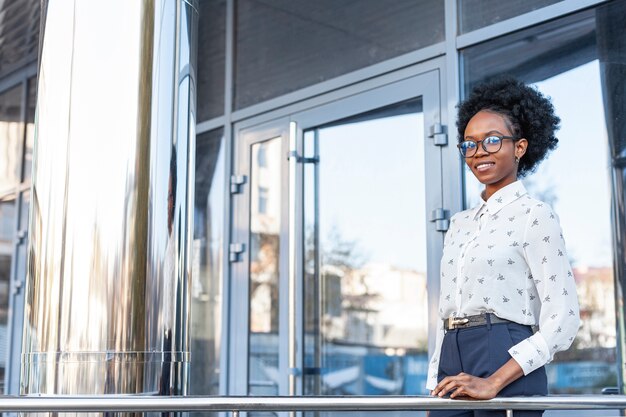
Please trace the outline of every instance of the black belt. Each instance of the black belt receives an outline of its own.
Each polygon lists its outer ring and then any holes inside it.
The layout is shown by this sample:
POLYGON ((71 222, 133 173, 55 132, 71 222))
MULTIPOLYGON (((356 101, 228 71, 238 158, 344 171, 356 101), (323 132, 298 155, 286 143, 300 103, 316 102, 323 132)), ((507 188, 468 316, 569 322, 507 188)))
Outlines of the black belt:
POLYGON ((484 325, 489 324, 508 323, 512 322, 510 320, 502 319, 491 313, 482 313, 482 314, 470 316, 460 317, 451 317, 443 320, 444 322, 444 328, 446 331, 451 330, 462 328, 467 328, 471 327, 484 325))

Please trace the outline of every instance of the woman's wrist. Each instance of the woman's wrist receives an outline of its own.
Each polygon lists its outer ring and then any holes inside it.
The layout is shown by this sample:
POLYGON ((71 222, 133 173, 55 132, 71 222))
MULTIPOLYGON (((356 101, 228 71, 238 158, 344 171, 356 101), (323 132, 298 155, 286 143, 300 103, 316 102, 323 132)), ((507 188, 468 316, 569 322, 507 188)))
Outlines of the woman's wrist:
POLYGON ((498 376, 498 374, 499 369, 497 372, 486 378, 486 379, 491 386, 492 386, 494 390, 496 395, 508 384, 499 374, 498 376))
POLYGON ((524 374, 522 369, 515 359, 512 358, 502 366, 495 372, 490 376, 486 378, 497 394, 505 387, 522 376, 524 374))

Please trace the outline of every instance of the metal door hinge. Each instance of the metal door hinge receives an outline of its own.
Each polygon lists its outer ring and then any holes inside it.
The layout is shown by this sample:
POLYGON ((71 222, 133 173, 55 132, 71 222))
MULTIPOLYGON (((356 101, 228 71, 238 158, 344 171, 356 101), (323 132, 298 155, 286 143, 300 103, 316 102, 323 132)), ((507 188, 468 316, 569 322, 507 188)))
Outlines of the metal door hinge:
POLYGON ((445 126, 440 123, 436 123, 432 125, 431 124, 429 137, 434 139, 434 145, 439 146, 444 146, 448 144, 447 134, 445 126))
POLYGON ((13 283, 13 289, 12 291, 13 295, 16 295, 20 293, 22 288, 23 288, 23 281, 19 280, 14 280, 13 283))
POLYGON ((241 260, 240 255, 241 254, 245 251, 245 245, 241 243, 231 243, 229 246, 229 261, 232 262, 238 262, 241 260))
POLYGON ((437 231, 442 231, 444 232, 448 230, 449 226, 449 211, 442 208, 438 208, 431 211, 430 221, 435 223, 435 227, 437 231))
POLYGON ((231 175, 230 184, 230 190, 231 194, 236 194, 241 192, 241 185, 245 184, 247 177, 244 175, 231 175))
POLYGON ((27 235, 27 230, 19 230, 17 234, 17 244, 22 244, 26 241, 27 235))

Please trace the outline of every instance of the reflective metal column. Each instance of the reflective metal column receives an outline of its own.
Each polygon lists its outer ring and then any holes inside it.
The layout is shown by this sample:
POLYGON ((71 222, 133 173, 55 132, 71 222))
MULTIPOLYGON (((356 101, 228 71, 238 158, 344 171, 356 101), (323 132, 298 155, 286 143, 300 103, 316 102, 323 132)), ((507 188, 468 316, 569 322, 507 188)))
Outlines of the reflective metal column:
POLYGON ((39 78, 29 244, 29 259, 21 381, 22 394, 94 394, 121 393, 186 394, 189 361, 190 247, 192 235, 192 211, 195 135, 195 40, 197 13, 195 4, 182 0, 109 0, 105 1, 49 0, 39 78))

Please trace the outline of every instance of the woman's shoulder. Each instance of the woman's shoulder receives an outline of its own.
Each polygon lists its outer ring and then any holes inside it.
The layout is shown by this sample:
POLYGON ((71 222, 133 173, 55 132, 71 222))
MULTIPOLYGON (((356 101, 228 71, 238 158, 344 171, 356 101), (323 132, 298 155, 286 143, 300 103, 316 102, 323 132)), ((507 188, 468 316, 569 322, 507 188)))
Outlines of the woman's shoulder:
POLYGON ((554 213, 554 210, 552 206, 549 202, 543 201, 527 194, 525 199, 527 200, 526 205, 532 209, 533 213, 548 213, 546 214, 554 213))
POLYGON ((527 208, 526 212, 529 216, 528 223, 531 226, 536 226, 540 224, 544 226, 547 224, 553 224, 557 225, 560 224, 560 220, 552 205, 548 202, 529 196, 528 195, 526 205, 527 208))
POLYGON ((461 220, 470 220, 475 210, 475 208, 469 208, 455 213, 450 217, 450 221, 453 223, 457 222, 461 220))

